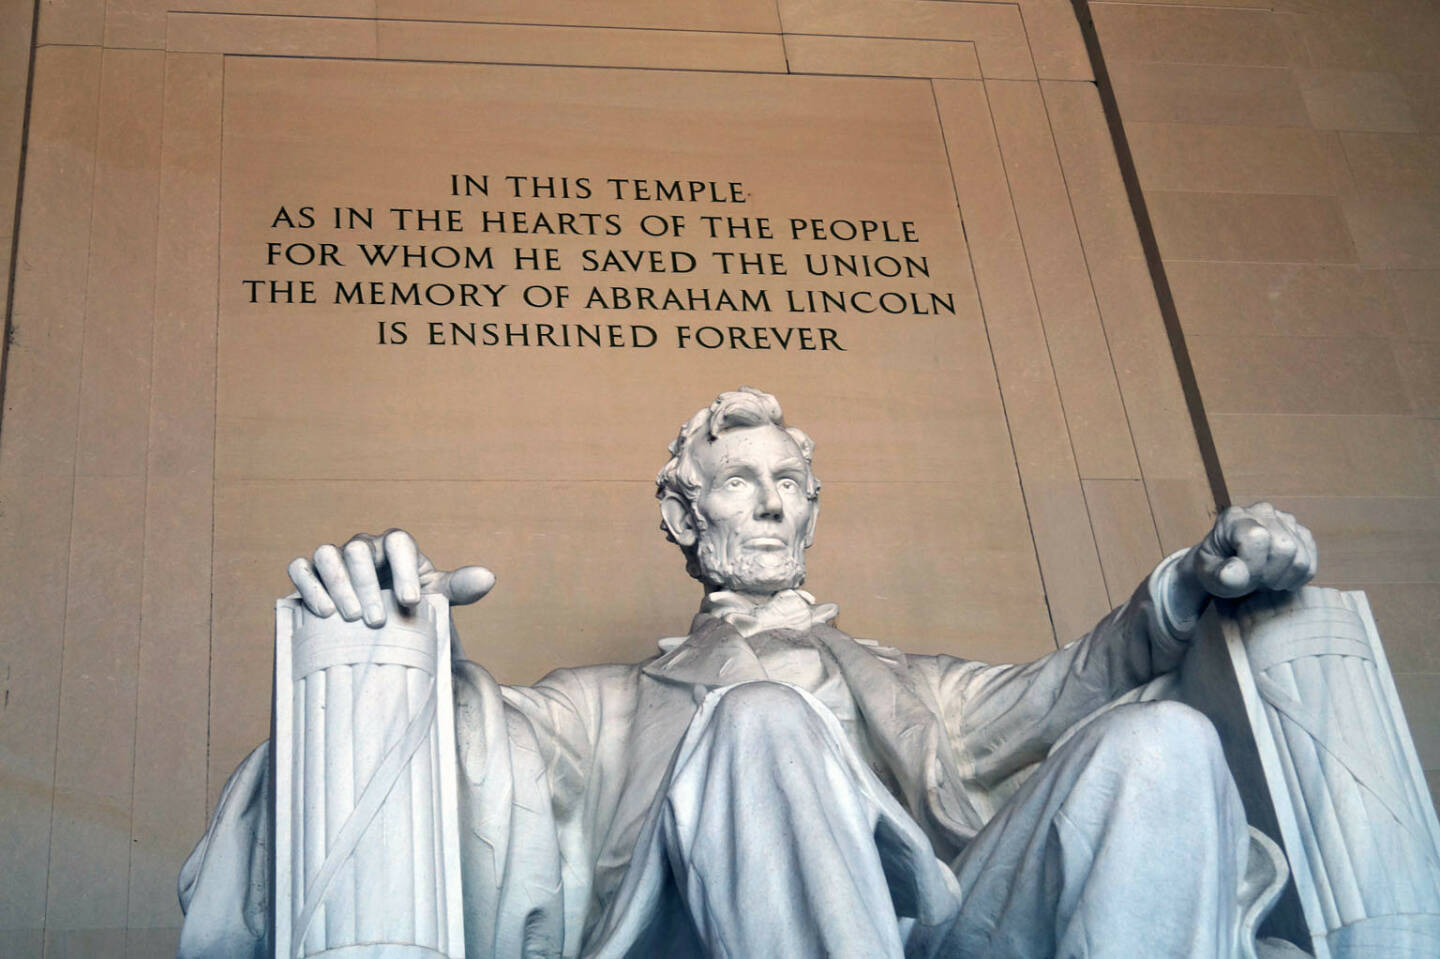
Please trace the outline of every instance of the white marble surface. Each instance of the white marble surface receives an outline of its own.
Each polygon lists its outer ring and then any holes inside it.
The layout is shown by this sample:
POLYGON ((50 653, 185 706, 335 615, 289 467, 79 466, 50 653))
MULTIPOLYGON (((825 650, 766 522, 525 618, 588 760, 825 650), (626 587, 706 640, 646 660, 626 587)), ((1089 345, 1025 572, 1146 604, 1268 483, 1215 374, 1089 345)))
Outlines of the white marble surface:
POLYGON ((1292 594, 1253 596, 1218 618, 1275 816, 1275 826, 1292 863, 1297 898, 1317 959, 1380 955, 1419 959, 1440 954, 1440 828, 1365 595, 1360 592, 1307 588, 1292 594))
POLYGON ((454 723, 448 604, 440 596, 428 596, 412 610, 403 608, 387 590, 381 597, 387 616, 382 631, 337 616, 317 617, 295 599, 279 600, 276 610, 276 663, 273 738, 274 828, 273 951, 285 959, 328 955, 346 947, 406 947, 413 959, 464 956, 464 943, 454 751, 454 723))

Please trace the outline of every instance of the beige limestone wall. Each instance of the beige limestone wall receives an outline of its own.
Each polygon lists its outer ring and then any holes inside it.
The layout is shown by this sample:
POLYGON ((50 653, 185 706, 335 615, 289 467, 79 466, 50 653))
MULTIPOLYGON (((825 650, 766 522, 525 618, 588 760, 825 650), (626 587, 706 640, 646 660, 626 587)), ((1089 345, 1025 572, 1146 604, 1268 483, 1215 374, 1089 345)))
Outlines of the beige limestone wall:
MULTIPOLYGON (((6 0, 0 7, 0 303, 9 304, 10 279, 24 134, 24 125, 29 77, 31 42, 36 10, 35 4, 26 0, 6 0)), ((0 341, 0 369, 7 345, 0 341)))
POLYGON ((1434 635, 1440 600, 1440 260, 1440 8, 1427 0, 1167 3, 1145 1, 1089 5, 1225 478, 1234 503, 1268 498, 1287 506, 1312 526, 1322 547, 1320 583, 1368 591, 1432 790, 1440 795, 1440 647, 1434 635))
MULTIPOLYGON (((443 564, 477 559, 496 566, 502 588, 459 621, 472 653, 508 681, 528 681, 555 664, 647 654, 658 635, 684 630, 695 594, 655 527, 649 479, 679 418, 720 390, 749 379, 776 391, 818 441, 826 504, 810 584, 843 605, 845 627, 919 649, 996 659, 1027 659, 1080 632, 1127 593, 1156 560, 1204 532, 1213 504, 1077 23, 1067 1, 996 3, 848 0, 446 2, 442 0, 192 0, 173 12, 164 0, 58 0, 40 7, 0 457, 0 581, 17 601, 0 604, 0 862, 0 926, 0 955, 153 956, 172 951, 179 919, 173 881, 228 771, 267 728, 270 601, 288 588, 281 570, 295 553, 375 524, 410 524, 443 564), (498 176, 519 160, 604 178, 641 163, 663 176, 736 172, 765 214, 839 215, 862 207, 919 224, 937 289, 955 294, 955 316, 835 320, 846 354, 388 352, 357 337, 384 315, 248 302, 241 281, 260 270, 277 203, 439 205, 436 181, 466 158, 498 176)), ((554 244, 572 262, 578 240, 554 244)))

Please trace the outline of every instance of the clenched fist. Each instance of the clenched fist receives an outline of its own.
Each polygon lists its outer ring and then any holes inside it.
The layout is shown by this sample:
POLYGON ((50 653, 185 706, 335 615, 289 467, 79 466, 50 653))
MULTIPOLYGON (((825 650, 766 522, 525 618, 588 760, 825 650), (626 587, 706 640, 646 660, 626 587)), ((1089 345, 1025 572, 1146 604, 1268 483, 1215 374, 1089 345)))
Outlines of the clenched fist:
POLYGON ((1282 591, 1297 590, 1313 577, 1317 568, 1317 551, 1313 535, 1291 515, 1263 502, 1247 507, 1231 507, 1222 512, 1203 541, 1189 551, 1176 567, 1169 598, 1176 615, 1198 617, 1211 597, 1236 598, 1261 590, 1282 591))

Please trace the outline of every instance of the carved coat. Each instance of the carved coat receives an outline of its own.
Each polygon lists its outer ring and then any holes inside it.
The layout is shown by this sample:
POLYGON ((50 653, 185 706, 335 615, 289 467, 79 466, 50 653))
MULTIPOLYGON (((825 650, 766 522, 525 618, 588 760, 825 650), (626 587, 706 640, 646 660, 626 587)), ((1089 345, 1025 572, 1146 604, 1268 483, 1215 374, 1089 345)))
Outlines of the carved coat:
MULTIPOLYGON (((805 688, 836 714, 850 739, 926 833, 941 861, 951 861, 1068 728, 1113 698, 1176 666, 1186 646, 1157 598, 1167 563, 1087 636, 1027 665, 991 665, 944 656, 913 656, 848 635, 826 624, 835 608, 799 603, 807 612, 787 625, 751 633, 745 618, 701 612, 688 636, 662 644, 662 654, 643 663, 561 669, 529 687, 500 686, 477 664, 460 660, 454 668, 467 954, 478 956, 578 956, 590 936, 627 903, 616 901, 637 837, 697 705, 711 689, 756 680, 783 680, 805 688)), ((227 784, 209 830, 181 873, 181 899, 187 910, 181 957, 257 954, 264 936, 268 864, 267 757, 264 745, 246 760, 227 784)))

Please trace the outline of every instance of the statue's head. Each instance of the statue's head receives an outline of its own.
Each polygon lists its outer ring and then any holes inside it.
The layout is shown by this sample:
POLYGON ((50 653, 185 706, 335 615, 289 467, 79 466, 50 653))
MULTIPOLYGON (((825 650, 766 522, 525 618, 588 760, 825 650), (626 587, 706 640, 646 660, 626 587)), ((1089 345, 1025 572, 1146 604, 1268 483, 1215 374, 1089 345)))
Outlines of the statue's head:
POLYGON ((688 573, 710 587, 767 595, 804 582, 804 552, 813 542, 820 486, 811 469, 813 443, 803 431, 785 426, 781 407, 773 395, 744 386, 738 391, 726 392, 687 421, 669 447, 672 456, 656 478, 664 533, 686 553, 688 573))

